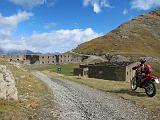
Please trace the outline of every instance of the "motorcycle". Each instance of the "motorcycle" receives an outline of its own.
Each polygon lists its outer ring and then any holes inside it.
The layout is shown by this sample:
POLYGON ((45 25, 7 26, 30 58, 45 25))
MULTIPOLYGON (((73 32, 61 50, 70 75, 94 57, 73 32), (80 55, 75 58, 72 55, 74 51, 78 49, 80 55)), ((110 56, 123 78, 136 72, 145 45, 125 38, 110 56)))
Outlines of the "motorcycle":
POLYGON ((138 87, 143 88, 145 89, 145 93, 146 93, 148 97, 152 97, 156 95, 156 84, 159 84, 160 83, 160 79, 156 76, 152 75, 147 75, 146 78, 143 79, 145 79, 143 83, 139 82, 141 81, 136 79, 136 75, 132 78, 131 83, 131 90, 134 91, 138 88, 138 87))

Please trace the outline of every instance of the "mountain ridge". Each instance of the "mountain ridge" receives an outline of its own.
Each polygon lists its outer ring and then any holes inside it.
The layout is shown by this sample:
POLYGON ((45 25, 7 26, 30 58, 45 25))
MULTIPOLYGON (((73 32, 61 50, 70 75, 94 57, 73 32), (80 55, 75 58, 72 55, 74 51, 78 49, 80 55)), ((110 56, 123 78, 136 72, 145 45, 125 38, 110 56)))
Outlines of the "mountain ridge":
POLYGON ((9 50, 5 50, 0 48, 0 54, 42 54, 40 53, 34 52, 30 50, 14 50, 16 49, 9 50))
POLYGON ((130 55, 130 54, 156 56, 160 57, 160 9, 157 9, 149 13, 138 16, 127 22, 121 25, 115 29, 103 36, 99 37, 87 42, 81 44, 75 49, 73 51, 78 53, 89 54, 96 54, 98 55, 111 53, 122 54, 126 54, 130 55))

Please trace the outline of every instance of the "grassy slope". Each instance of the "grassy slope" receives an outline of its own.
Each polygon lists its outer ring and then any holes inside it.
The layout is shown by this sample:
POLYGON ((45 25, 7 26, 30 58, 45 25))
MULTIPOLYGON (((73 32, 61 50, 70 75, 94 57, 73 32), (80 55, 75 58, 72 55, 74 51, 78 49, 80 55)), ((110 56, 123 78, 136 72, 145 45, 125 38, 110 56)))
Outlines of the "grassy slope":
POLYGON ((16 80, 16 86, 18 90, 18 95, 20 99, 21 100, 15 101, 8 101, 0 100, 0 118, 3 119, 23 120, 24 120, 25 118, 30 119, 28 118, 37 119, 36 113, 39 106, 42 103, 43 99, 43 95, 47 93, 48 91, 47 87, 44 84, 31 74, 32 73, 22 71, 5 62, 0 61, 0 64, 4 64, 8 66, 12 72, 16 80))
POLYGON ((151 14, 145 14, 147 15, 137 17, 137 19, 130 21, 120 26, 116 29, 112 31, 106 35, 92 40, 88 42, 82 44, 77 47, 74 51, 79 53, 92 54, 101 54, 110 52, 111 53, 125 53, 130 55, 131 54, 136 54, 145 55, 156 56, 160 57, 160 38, 159 34, 160 24, 160 10, 154 11, 159 15, 151 14), (126 36, 129 38, 124 38, 121 36, 126 36))

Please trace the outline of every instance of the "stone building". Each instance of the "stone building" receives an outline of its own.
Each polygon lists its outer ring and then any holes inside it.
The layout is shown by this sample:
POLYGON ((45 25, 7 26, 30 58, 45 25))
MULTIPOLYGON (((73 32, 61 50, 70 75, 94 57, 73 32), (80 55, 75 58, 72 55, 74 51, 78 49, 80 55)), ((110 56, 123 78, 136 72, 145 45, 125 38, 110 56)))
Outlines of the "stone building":
POLYGON ((134 62, 136 63, 129 64, 125 67, 126 75, 126 81, 130 82, 130 81, 133 77, 135 74, 135 70, 132 70, 133 67, 139 65, 137 64, 141 64, 138 62, 134 62))
POLYGON ((25 62, 23 63, 34 64, 39 64, 39 55, 25 55, 26 60, 22 62, 25 62))
POLYGON ((92 64, 84 65, 80 65, 78 69, 77 67, 74 71, 74 74, 77 75, 81 75, 85 77, 94 78, 110 80, 121 81, 127 81, 129 82, 132 78, 135 73, 136 72, 132 70, 132 67, 136 66, 139 63, 124 62, 120 62, 122 63, 106 63, 92 64))
POLYGON ((63 64, 72 63, 82 62, 82 56, 80 56, 76 54, 67 52, 68 53, 66 53, 59 55, 59 63, 63 64))
POLYGON ((7 60, 5 61, 14 62, 22 62, 28 64, 63 64, 74 63, 81 62, 82 60, 82 56, 76 55, 72 53, 67 52, 67 53, 55 55, 56 54, 32 54, 26 55, 28 54, 22 55, 2 55, 3 59, 7 60))
POLYGON ((59 55, 59 62, 60 64, 67 63, 71 63, 72 61, 72 54, 64 53, 66 54, 63 54, 59 55))
POLYGON ((58 63, 57 59, 57 55, 53 55, 49 54, 50 55, 39 55, 39 63, 42 64, 54 64, 58 63))
POLYGON ((12 61, 16 62, 17 61, 25 61, 26 60, 26 56, 24 55, 3 55, 2 57, 6 60, 11 62, 12 61))

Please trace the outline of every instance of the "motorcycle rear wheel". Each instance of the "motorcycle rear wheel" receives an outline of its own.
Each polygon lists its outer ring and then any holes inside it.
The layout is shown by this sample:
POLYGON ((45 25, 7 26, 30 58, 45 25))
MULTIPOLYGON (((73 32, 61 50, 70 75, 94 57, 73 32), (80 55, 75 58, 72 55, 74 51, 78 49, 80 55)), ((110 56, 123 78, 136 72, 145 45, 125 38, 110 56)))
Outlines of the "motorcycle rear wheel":
POLYGON ((154 83, 155 82, 149 82, 145 88, 145 93, 146 93, 148 97, 152 97, 155 96, 156 92, 156 87, 154 83))

